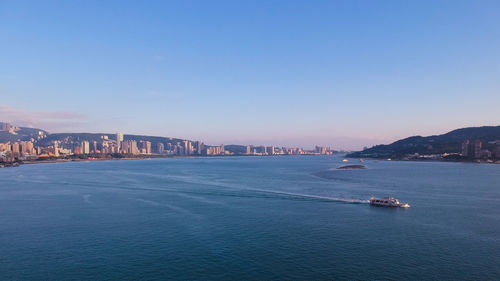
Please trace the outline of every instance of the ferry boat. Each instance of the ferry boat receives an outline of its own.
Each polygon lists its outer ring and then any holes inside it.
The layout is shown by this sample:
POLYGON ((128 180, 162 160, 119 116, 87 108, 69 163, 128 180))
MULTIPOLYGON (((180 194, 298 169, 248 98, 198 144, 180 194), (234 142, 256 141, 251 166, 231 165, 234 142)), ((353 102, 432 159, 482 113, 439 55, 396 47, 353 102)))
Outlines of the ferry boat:
POLYGON ((399 202, 399 200, 395 198, 391 197, 387 197, 381 198, 371 197, 370 200, 370 204, 375 206, 392 207, 397 207, 408 208, 411 206, 407 203, 405 203, 399 202))

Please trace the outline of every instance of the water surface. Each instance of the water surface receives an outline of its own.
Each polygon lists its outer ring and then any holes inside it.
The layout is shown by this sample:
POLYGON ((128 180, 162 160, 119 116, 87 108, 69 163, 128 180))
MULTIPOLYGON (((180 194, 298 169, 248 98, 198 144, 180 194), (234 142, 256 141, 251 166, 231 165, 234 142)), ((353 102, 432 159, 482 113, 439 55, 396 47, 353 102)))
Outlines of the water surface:
POLYGON ((366 161, 367 170, 331 170, 342 165, 340 157, 305 156, 301 157, 256 157, 188 158, 43 164, 0 169, 0 279, 29 280, 173 279, 194 280, 247 279, 258 280, 285 279, 332 280, 375 279, 500 280, 500 165, 487 165, 458 163, 366 161), (372 196, 394 196, 413 205, 409 210, 372 207, 365 202, 372 196))

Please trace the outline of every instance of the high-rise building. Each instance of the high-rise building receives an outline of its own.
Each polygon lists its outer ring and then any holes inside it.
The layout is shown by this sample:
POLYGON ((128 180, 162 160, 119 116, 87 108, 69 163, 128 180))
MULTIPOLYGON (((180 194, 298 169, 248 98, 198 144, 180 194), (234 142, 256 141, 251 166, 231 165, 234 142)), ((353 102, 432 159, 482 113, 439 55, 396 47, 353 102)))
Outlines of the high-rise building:
POLYGON ((482 143, 480 140, 476 140, 474 143, 474 158, 479 158, 481 157, 482 143))
POLYGON ((465 140, 462 144, 462 156, 466 157, 470 157, 471 156, 470 151, 470 140, 465 140))
POLYGON ((479 158, 483 157, 482 148, 482 142, 479 140, 475 140, 474 142, 468 141, 470 140, 465 140, 462 144, 462 156, 470 158, 479 158))
POLYGON ((273 155, 275 154, 275 150, 274 146, 271 146, 267 148, 267 154, 269 155, 273 155))
POLYGON ((26 141, 24 142, 20 142, 20 154, 25 155, 29 155, 34 153, 34 149, 33 144, 31 141, 26 141))
POLYGON ((495 150, 495 153, 494 154, 497 160, 500 160, 500 147, 498 144, 495 150))
POLYGON ((117 147, 118 151, 121 151, 122 143, 124 141, 124 137, 123 133, 117 133, 116 135, 116 139, 117 147))
POLYGON ((139 142, 140 146, 140 150, 142 154, 151 154, 151 142, 142 140, 139 142))
POLYGON ((133 155, 138 154, 139 154, 139 150, 137 146, 137 142, 134 140, 128 140, 122 142, 122 153, 133 154, 133 155))
POLYGON ((93 153, 97 153, 98 152, 98 148, 97 141, 93 141, 93 148, 92 146, 93 153))
POLYGON ((20 150, 19 143, 16 142, 11 145, 12 149, 11 147, 12 156, 14 157, 18 157, 20 154, 20 150))
POLYGON ((191 149, 191 145, 190 141, 186 140, 184 140, 183 143, 184 154, 186 155, 190 155, 192 150, 191 149))
POLYGON ((82 141, 80 146, 81 148, 81 154, 89 154, 90 152, 90 143, 87 141, 82 141))
POLYGON ((157 144, 157 153, 162 154, 164 153, 164 144, 160 142, 158 143, 157 144))
POLYGON ((59 152, 58 143, 57 141, 54 141, 53 145, 54 149, 54 156, 58 157, 59 156, 59 152))
POLYGON ((77 155, 82 154, 81 147, 80 146, 76 146, 74 149, 74 154, 76 154, 77 155))
POLYGON ((246 154, 251 154, 251 147, 252 146, 248 145, 246 147, 246 154))
POLYGON ((200 141, 197 141, 196 144, 196 154, 201 155, 203 151, 204 145, 204 143, 200 141))

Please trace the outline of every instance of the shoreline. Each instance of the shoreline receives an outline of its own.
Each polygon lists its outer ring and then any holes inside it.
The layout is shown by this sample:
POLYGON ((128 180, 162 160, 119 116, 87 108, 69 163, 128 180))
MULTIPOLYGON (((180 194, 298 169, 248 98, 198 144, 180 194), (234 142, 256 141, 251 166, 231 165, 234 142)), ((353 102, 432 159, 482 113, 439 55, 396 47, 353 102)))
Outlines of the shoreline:
MULTIPOLYGON (((312 156, 310 155, 268 155, 264 156, 260 155, 212 155, 208 156, 202 155, 151 155, 147 156, 111 158, 72 158, 48 159, 26 160, 22 160, 11 162, 0 162, 0 168, 18 167, 22 165, 45 164, 61 163, 74 162, 88 162, 101 161, 134 160, 158 159, 175 158, 209 158, 232 157, 259 157, 294 156, 312 156)), ((323 155, 311 155, 314 156, 325 156, 323 155)))
MULTIPOLYGON (((270 155, 266 156, 254 155, 227 155, 205 156, 201 155, 183 156, 178 155, 174 156, 170 155, 152 155, 148 156, 134 157, 110 158, 89 158, 85 159, 81 158, 61 159, 22 160, 13 162, 0 162, 0 168, 18 167, 22 165, 45 164, 63 163, 72 162, 83 162, 106 161, 117 161, 122 160, 126 161, 137 160, 156 159, 175 158, 207 158, 230 157, 247 157, 256 156, 265 157, 288 156, 324 156, 322 155, 270 155)), ((394 159, 388 160, 385 158, 362 158, 375 161, 385 161, 389 162, 393 161, 402 162, 428 162, 451 163, 487 164, 500 164, 500 161, 493 162, 481 161, 463 161, 443 160, 421 159, 394 159)), ((350 159, 359 159, 357 158, 346 157, 350 159)))
POLYGON ((500 164, 500 160, 492 161, 490 162, 482 160, 454 160, 432 159, 402 159, 392 158, 389 160, 386 158, 376 158, 364 157, 360 158, 356 157, 347 157, 345 158, 352 159, 364 159, 376 161, 381 161, 390 162, 394 161, 401 162, 430 162, 451 163, 460 163, 481 164, 500 164))

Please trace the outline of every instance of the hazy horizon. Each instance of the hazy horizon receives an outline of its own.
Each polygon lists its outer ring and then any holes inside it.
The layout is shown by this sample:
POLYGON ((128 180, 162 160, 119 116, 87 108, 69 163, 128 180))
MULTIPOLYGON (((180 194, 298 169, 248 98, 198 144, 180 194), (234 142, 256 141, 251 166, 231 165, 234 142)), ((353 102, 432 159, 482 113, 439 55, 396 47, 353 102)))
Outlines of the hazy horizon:
POLYGON ((0 4, 0 35, 4 40, 0 47, 0 121, 11 122, 19 126, 37 127, 52 132, 95 132, 152 135, 201 140, 209 144, 259 144, 302 147, 322 145, 338 149, 356 150, 366 146, 390 143, 398 139, 416 135, 424 136, 442 134, 458 128, 499 124, 500 30, 499 1, 420 1, 416 2, 320 1, 233 2, 229 1, 153 1, 145 3, 121 2, 7 1, 0 4))

